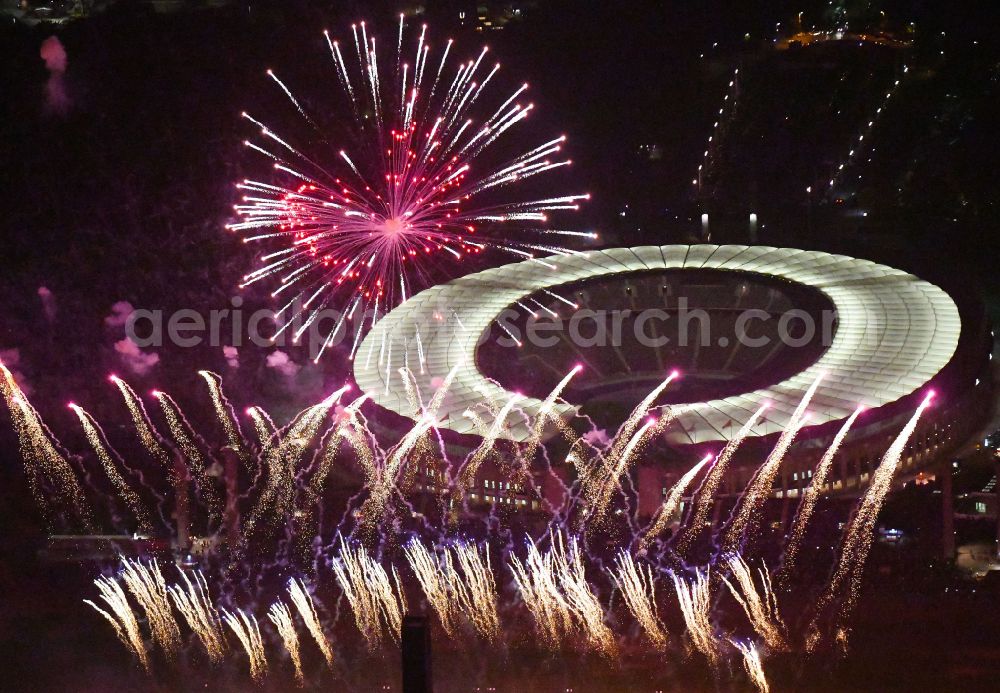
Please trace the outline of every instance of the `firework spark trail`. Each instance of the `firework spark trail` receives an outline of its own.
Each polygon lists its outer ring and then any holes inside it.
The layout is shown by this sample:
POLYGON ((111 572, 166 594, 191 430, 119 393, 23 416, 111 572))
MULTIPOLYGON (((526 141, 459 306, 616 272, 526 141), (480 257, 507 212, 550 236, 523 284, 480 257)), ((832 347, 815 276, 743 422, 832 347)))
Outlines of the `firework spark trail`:
POLYGON ((809 486, 803 493, 782 557, 782 561, 778 574, 778 584, 786 584, 794 569, 800 547, 817 502, 821 495, 834 459, 840 447, 853 424, 864 408, 859 406, 844 423, 825 452, 816 468, 809 486))
POLYGON ((849 630, 846 623, 860 592, 863 571, 871 545, 879 512, 891 487, 892 480, 908 441, 913 434, 924 410, 930 405, 934 395, 933 390, 924 399, 884 454, 865 494, 859 504, 845 531, 841 544, 840 552, 831 577, 815 607, 814 614, 808 629, 806 644, 807 650, 813 651, 820 645, 822 638, 819 622, 836 599, 843 594, 843 602, 834 616, 835 631, 846 641, 849 630))
POLYGON ((318 404, 311 406, 298 415, 278 444, 269 448, 263 462, 266 477, 263 491, 247 522, 245 535, 249 536, 262 521, 271 518, 287 519, 293 509, 295 475, 301 461, 310 449, 330 411, 350 386, 345 385, 318 404))
POLYGON ((706 455, 701 461, 696 464, 677 481, 670 489, 655 519, 650 525, 640 540, 640 546, 645 547, 663 531, 669 523, 673 521, 679 510, 683 499, 683 495, 694 479, 706 464, 713 459, 713 455, 706 455))
POLYGON ((378 482, 379 469, 375 451, 366 438, 364 428, 360 426, 345 425, 341 430, 341 434, 348 443, 354 452, 358 463, 362 470, 365 477, 365 486, 371 488, 378 482))
POLYGON ((722 550, 728 553, 737 552, 743 549, 758 523, 766 500, 771 495, 777 472, 796 434, 807 424, 809 419, 806 415, 791 423, 785 428, 768 457, 754 475, 733 511, 728 526, 724 529, 719 543, 722 550))
MULTIPOLYGON (((547 646, 554 648, 581 636, 588 648, 608 654, 617 647, 593 587, 586 579, 582 551, 576 539, 553 533, 549 551, 542 553, 531 542, 524 564, 512 555, 510 570, 547 646)), ((461 542, 431 550, 421 546, 425 567, 421 587, 441 598, 430 600, 453 635, 466 619, 488 640, 496 641, 499 625, 495 582, 486 549, 461 542)), ((122 580, 146 614, 155 643, 172 658, 180 648, 180 634, 170 603, 176 606, 216 662, 220 658, 195 623, 212 624, 212 609, 203 578, 167 587, 156 563, 148 565, 126 559, 122 580)), ((929 397, 887 452, 846 534, 829 592, 817 612, 817 620, 849 586, 844 608, 836 614, 838 634, 847 632, 843 624, 856 597, 861 568, 867 556, 874 524, 902 452, 929 397)), ((361 548, 351 550, 341 538, 341 555, 335 561, 335 571, 363 634, 371 631, 363 623, 377 624, 371 647, 383 640, 385 631, 396 636, 406 606, 397 572, 388 573, 361 548)), ((291 462, 289 481, 309 485, 335 458, 329 441, 346 439, 359 453, 367 448, 372 457, 365 472, 377 480, 388 479, 387 468, 399 471, 410 456, 419 463, 433 451, 432 418, 418 423, 398 444, 385 451, 375 439, 365 442, 370 434, 356 404, 366 400, 363 396, 340 411, 314 456, 316 463, 295 476, 296 461, 291 462)), ((734 578, 727 585, 768 647, 775 650, 784 648, 784 629, 767 573, 759 570, 756 579, 740 558, 723 555, 734 578)), ((654 643, 657 618, 652 589, 652 572, 627 561, 622 553, 611 573, 629 608, 654 643)), ((339 392, 300 413, 275 441, 273 454, 287 462, 286 454, 297 460, 313 448, 328 414, 343 392, 339 392)), ((700 618, 702 597, 696 580, 677 593, 687 623, 704 622, 699 636, 691 635, 697 649, 706 653, 705 635, 715 638, 707 614, 700 618)), ((172 399, 160 393, 158 397, 179 450, 192 458, 198 454, 193 433, 172 399)), ((10 379, 0 380, 20 422, 48 440, 50 433, 10 379)), ((621 449, 617 462, 626 466, 650 433, 672 414, 669 408, 663 418, 637 427, 621 449)), ((109 457, 102 464, 114 462, 95 422, 83 410, 73 406, 95 451, 102 450, 109 457)), ((291 586, 289 590, 308 627, 313 613, 310 631, 319 644, 323 635, 314 611, 296 602, 291 586)), ((847 422, 819 466, 828 466, 851 422, 847 422)), ((691 469, 679 485, 678 498, 698 473, 691 469)), ((498 414, 509 406, 486 402, 483 406, 498 414)), ((437 407, 447 383, 434 395, 437 407)), ((224 639, 219 634, 215 647, 225 648, 224 639)), ((793 428, 799 428, 806 419, 800 415, 793 428)), ((673 488, 665 505, 673 505, 673 488)), ((127 402, 132 391, 122 387, 127 402)), ((149 422, 144 410, 139 409, 142 420, 149 422)), ((216 633, 222 631, 216 614, 216 633)), ((794 438, 787 429, 782 438, 794 438)))
POLYGON ((371 558, 363 546, 352 549, 341 535, 339 555, 334 558, 331 566, 335 577, 350 605, 358 628, 369 650, 373 650, 381 644, 387 635, 394 640, 399 637, 403 614, 406 610, 406 603, 399 581, 398 575, 394 569, 392 583, 383 567, 371 558))
POLYGON ((238 420, 232 407, 226 398, 222 388, 220 375, 202 369, 198 374, 203 377, 208 385, 215 412, 225 432, 230 446, 238 456, 246 462, 248 458, 238 420))
POLYGON ((375 477, 370 486, 369 495, 359 512, 367 526, 371 527, 380 519, 397 480, 401 467, 409 458, 409 454, 418 444, 425 434, 436 424, 436 420, 430 415, 425 415, 404 437, 389 454, 383 465, 375 467, 375 477))
POLYGON ((770 689, 763 668, 760 654, 756 645, 750 642, 743 642, 735 640, 729 641, 739 650, 742 656, 744 668, 749 676, 750 680, 760 693, 769 693, 770 689))
POLYGON ((248 656, 251 677, 256 684, 261 684, 266 677, 268 668, 266 655, 261 634, 257 620, 252 614, 249 615, 237 608, 235 614, 226 610, 222 612, 224 621, 234 633, 242 645, 248 656))
POLYGON ((564 639, 573 632, 574 620, 568 603, 559 588, 559 583, 550 554, 542 555, 534 542, 530 538, 526 541, 527 555, 523 564, 514 553, 510 554, 509 565, 523 602, 532 615, 543 646, 550 650, 557 650, 564 639))
POLYGON ((219 516, 221 509, 221 502, 216 493, 211 479, 207 473, 205 460, 203 455, 186 429, 186 420, 177 403, 167 394, 157 390, 152 393, 154 398, 160 403, 172 437, 187 462, 187 468, 191 472, 205 500, 209 514, 210 522, 219 516))
POLYGON ((288 607, 279 601, 269 607, 268 617, 275 626, 293 664, 296 683, 299 687, 303 687, 305 683, 305 678, 302 670, 299 639, 288 607))
POLYGON ((675 573, 671 573, 679 605, 693 646, 706 657, 713 668, 717 666, 719 655, 718 643, 711 621, 711 593, 709 571, 706 567, 706 571, 696 570, 694 580, 688 581, 675 573))
POLYGON ((655 597, 655 583, 652 570, 648 565, 636 563, 632 556, 624 549, 619 552, 615 560, 615 569, 608 571, 617 587, 622 593, 630 611, 653 644, 660 649, 664 649, 668 644, 668 633, 658 615, 655 597))
POLYGON ((162 648, 168 660, 174 660, 181 649, 182 643, 180 630, 172 612, 170 598, 164 578, 155 559, 147 565, 137 560, 122 558, 123 570, 121 576, 130 592, 143 609, 155 643, 162 648))
POLYGON ((472 422, 479 436, 484 439, 489 435, 490 426, 480 414, 472 410, 467 409, 463 412, 463 416, 472 422))
POLYGON ((138 658, 147 674, 151 674, 151 664, 146 646, 142 636, 138 622, 124 592, 116 579, 102 576, 93 581, 101 593, 101 598, 110 609, 110 613, 99 606, 91 600, 83 600, 104 617, 113 627, 116 635, 129 652, 138 658))
POLYGON ((359 409, 368 399, 370 395, 364 394, 353 401, 345 407, 338 413, 337 422, 332 434, 326 442, 319 464, 310 479, 307 489, 307 499, 301 510, 305 510, 318 501, 324 487, 327 476, 334 463, 341 444, 345 439, 349 439, 349 432, 353 429, 361 429, 365 427, 359 416, 359 409))
POLYGON ((419 539, 414 538, 404 546, 405 555, 430 605, 439 618, 442 628, 449 637, 456 636, 460 607, 460 597, 458 593, 463 587, 457 578, 450 553, 445 551, 439 560, 419 539))
POLYGON ((491 564, 488 544, 481 553, 474 543, 462 541, 455 544, 451 547, 462 573, 465 599, 464 609, 467 616, 479 634, 491 642, 498 642, 500 638, 500 625, 497 607, 497 587, 491 564))
POLYGON ((581 551, 577 539, 571 537, 567 543, 568 550, 563 550, 562 535, 558 535, 551 551, 560 576, 560 584, 568 602, 575 613, 591 648, 610 658, 617 654, 617 644, 613 633, 604 622, 604 611, 586 578, 581 551))
POLYGON ((478 633, 490 642, 497 642, 500 632, 495 578, 490 566, 488 548, 481 554, 476 545, 470 542, 461 542, 445 547, 438 553, 432 551, 415 537, 403 548, 407 559, 431 606, 438 615, 444 630, 451 637, 457 636, 459 624, 464 616, 478 633))
POLYGON ((177 610, 181 613, 189 627, 204 647, 212 664, 217 665, 221 663, 228 650, 222 628, 222 622, 209 594, 207 582, 200 571, 194 572, 193 582, 182 570, 181 575, 184 584, 177 583, 166 588, 177 610))
POLYGON ((14 379, 10 371, 0 361, 0 390, 10 412, 31 488, 35 498, 49 522, 53 521, 56 507, 62 507, 72 514, 89 533, 93 528, 91 513, 76 474, 66 459, 56 448, 44 423, 14 379), (43 481, 54 496, 54 503, 47 497, 43 481))
POLYGON ((155 430, 139 397, 127 383, 116 375, 112 375, 109 380, 119 388, 127 407, 132 417, 135 428, 141 442, 149 454, 165 468, 172 469, 173 465, 168 454, 161 444, 162 438, 155 430))
POLYGON ((635 432, 617 455, 613 450, 608 458, 599 457, 597 461, 597 469, 593 470, 585 480, 592 518, 599 521, 607 510, 615 489, 619 487, 621 477, 639 446, 645 442, 646 435, 655 424, 655 421, 647 421, 635 432))
POLYGON ((694 494, 693 509, 686 524, 686 529, 680 534, 677 543, 678 554, 686 555, 691 546, 703 532, 708 522, 708 515, 713 503, 718 502, 716 495, 733 456, 743 441, 749 434, 768 408, 769 404, 764 402, 728 442, 716 459, 699 488, 694 494))
POLYGON ((359 511, 365 527, 369 530, 382 518, 386 504, 397 482, 401 468, 409 458, 411 452, 420 447, 425 434, 437 424, 435 417, 462 363, 458 363, 450 371, 431 399, 424 414, 403 438, 385 455, 374 456, 363 451, 358 451, 369 474, 369 494, 362 507, 359 511))
POLYGON ((413 416, 419 416, 422 409, 419 388, 414 375, 408 367, 401 367, 398 372, 404 385, 404 390, 413 416))
POLYGON ((464 366, 464 361, 461 358, 448 373, 441 384, 437 389, 427 407, 426 414, 432 416, 436 416, 459 371, 464 366))
POLYGON ((87 439, 102 465, 109 480, 116 491, 126 504, 136 519, 139 532, 149 534, 152 530, 152 525, 150 517, 137 494, 131 488, 118 471, 108 449, 105 445, 96 422, 91 415, 76 404, 71 403, 69 407, 78 416, 87 439))
MULTIPOLYGON (((545 243, 545 238, 565 233, 547 226, 549 212, 575 209, 587 195, 570 195, 533 199, 511 195, 519 182, 571 164, 560 155, 566 137, 555 138, 500 163, 486 161, 484 154, 498 138, 526 117, 533 107, 516 101, 527 85, 517 90, 488 118, 469 117, 500 65, 480 73, 485 48, 476 60, 461 64, 447 88, 436 89, 452 48, 449 40, 430 88, 423 87, 429 50, 422 29, 412 63, 403 63, 385 83, 380 77, 374 37, 369 37, 363 23, 353 32, 357 63, 350 68, 338 42, 326 37, 337 75, 356 122, 357 137, 374 155, 360 158, 342 150, 327 162, 318 163, 250 115, 243 114, 281 154, 247 141, 248 148, 265 155, 281 181, 277 184, 246 179, 237 185, 245 195, 234 211, 240 220, 227 228, 247 233, 243 241, 267 241, 278 248, 242 280, 244 286, 270 277, 279 280, 275 295, 291 288, 295 294, 282 313, 297 302, 293 318, 308 312, 307 326, 321 309, 342 298, 345 305, 390 309, 442 270, 431 261, 441 253, 457 261, 491 248, 531 260, 537 251, 567 255, 571 252, 545 243), (508 222, 532 222, 513 235, 508 229, 508 222), (372 111, 374 123, 365 119, 372 111)), ((297 110, 319 131, 287 85, 268 72, 297 110)), ((339 322, 322 346, 324 350, 341 326, 339 322)), ((397 56, 405 48, 400 35, 397 56)))
POLYGON ((555 648, 563 638, 575 632, 580 632, 589 648, 611 658, 618 650, 612 631, 604 622, 603 608, 586 579, 581 550, 575 536, 565 540, 561 533, 551 533, 550 538, 550 549, 543 557, 529 538, 527 562, 523 564, 512 554, 510 564, 523 599, 539 625, 550 647, 555 648))
POLYGON ((257 406, 248 407, 246 412, 251 418, 261 449, 265 450, 269 447, 276 432, 276 428, 273 422, 267 413, 261 408, 257 406))
POLYGON ((308 563, 315 539, 319 536, 322 496, 327 478, 336 461, 342 443, 346 440, 357 451, 357 458, 365 472, 367 485, 371 484, 375 478, 375 466, 369 463, 374 459, 364 454, 364 447, 361 443, 360 436, 353 433, 352 428, 363 429, 363 423, 359 418, 358 408, 368 399, 368 395, 364 394, 353 401, 346 407, 337 411, 335 423, 324 439, 311 475, 302 488, 301 499, 297 507, 295 525, 296 539, 304 560, 308 563))
POLYGON ((785 627, 778 610, 776 597, 773 590, 769 574, 763 569, 758 571, 761 587, 758 589, 749 567, 740 555, 728 555, 724 559, 739 587, 738 590, 725 576, 723 579, 733 596, 743 609, 754 630, 762 637, 769 648, 776 651, 788 650, 788 644, 784 633, 785 627))
POLYGON ((316 643, 329 667, 333 669, 334 661, 334 656, 331 646, 322 629, 312 597, 301 581, 293 578, 289 580, 287 589, 290 597, 306 627, 316 643))
POLYGON ((807 390, 792 414, 778 441, 768 457, 755 474, 736 509, 728 526, 724 531, 720 543, 723 551, 729 553, 737 552, 742 548, 759 520, 760 513, 766 500, 771 494, 773 485, 781 463, 799 431, 808 421, 806 409, 826 373, 821 372, 807 390))
POLYGON ((478 447, 471 454, 460 475, 460 486, 464 488, 474 484, 475 476, 482 463, 487 459, 494 448, 496 441, 505 428, 509 414, 516 404, 523 396, 515 392, 496 416, 486 435, 478 447))
POLYGON ((24 406, 25 396, 18 386, 9 370, 0 361, 0 389, 2 393, 11 417, 13 427, 18 440, 20 453, 24 461, 28 482, 35 500, 42 510, 44 515, 49 516, 50 509, 48 501, 42 489, 42 478, 45 467, 40 461, 36 454, 37 447, 32 443, 32 436, 29 426, 29 415, 24 406))
POLYGON ((527 460, 532 460, 541 444, 546 424, 552 419, 562 422, 561 417, 552 415, 552 410, 558 398, 573 377, 582 370, 582 365, 575 365, 553 389, 541 404, 535 417, 531 433, 524 455, 527 460))
POLYGON ((674 370, 637 405, 619 429, 611 445, 611 450, 608 456, 613 459, 621 456, 632 440, 642 418, 648 414, 658 396, 675 380, 679 377, 679 372, 674 370))

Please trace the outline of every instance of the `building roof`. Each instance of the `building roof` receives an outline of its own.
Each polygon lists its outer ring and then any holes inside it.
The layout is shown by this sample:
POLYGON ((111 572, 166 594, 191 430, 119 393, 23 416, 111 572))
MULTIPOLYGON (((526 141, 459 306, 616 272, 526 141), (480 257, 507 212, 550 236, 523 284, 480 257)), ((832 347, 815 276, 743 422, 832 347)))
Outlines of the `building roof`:
MULTIPOLYGON (((652 246, 601 250, 516 263, 465 276, 416 294, 381 319, 363 340, 355 356, 354 373, 358 385, 378 405, 409 418, 416 415, 400 368, 408 368, 425 402, 453 369, 456 375, 437 414, 438 426, 462 433, 477 433, 474 420, 465 413, 474 409, 488 425, 493 419, 488 402, 495 412, 515 395, 484 377, 475 363, 477 342, 501 312, 516 301, 541 290, 592 278, 650 270, 690 268, 752 272, 797 282, 820 291, 830 299, 838 313, 838 326, 831 344, 813 365, 773 386, 685 407, 670 431, 676 443, 697 443, 729 439, 765 400, 772 404, 751 435, 766 435, 783 429, 804 392, 822 371, 826 374, 813 399, 811 426, 847 418, 859 406, 878 408, 919 390, 949 362, 957 346, 961 328, 957 306, 942 289, 905 272, 870 261, 815 251, 757 246, 703 244, 652 246)), ((543 401, 524 396, 513 410, 500 437, 525 441, 543 401)), ((577 407, 561 402, 553 408, 560 416, 572 416, 577 407)))

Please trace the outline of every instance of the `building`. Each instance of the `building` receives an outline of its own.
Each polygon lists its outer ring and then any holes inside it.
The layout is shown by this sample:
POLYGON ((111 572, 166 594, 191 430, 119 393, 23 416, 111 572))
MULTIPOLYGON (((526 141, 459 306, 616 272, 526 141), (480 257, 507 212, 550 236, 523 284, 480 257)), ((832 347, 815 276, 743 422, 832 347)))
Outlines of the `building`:
MULTIPOLYGON (((789 421, 792 411, 821 372, 825 373, 809 409, 811 418, 782 465, 773 497, 794 501, 810 482, 815 465, 844 421, 861 405, 866 408, 845 440, 825 489, 830 494, 855 495, 863 491, 887 447, 931 387, 938 392, 933 409, 922 419, 901 463, 898 478, 906 481, 936 468, 981 425, 990 393, 989 332, 977 309, 958 305, 945 291, 910 274, 874 262, 820 252, 757 246, 673 245, 591 251, 542 263, 528 261, 466 276, 417 294, 378 323, 358 350, 378 357, 355 361, 355 380, 378 406, 405 417, 413 413, 398 369, 409 368, 423 392, 431 391, 454 369, 456 375, 439 415, 440 427, 460 435, 478 432, 469 409, 492 421, 484 400, 493 401, 493 411, 519 393, 500 438, 527 441, 548 392, 578 364, 583 372, 571 379, 552 412, 560 417, 588 416, 605 435, 613 433, 631 410, 675 368, 683 374, 655 403, 675 405, 680 414, 662 433, 663 454, 646 455, 635 467, 641 517, 657 510, 667 487, 707 453, 718 453, 766 400, 771 405, 753 428, 730 468, 721 493, 732 496, 740 493, 789 421), (752 333, 746 315, 756 315, 752 333)), ((503 479, 480 479, 480 494, 497 497, 484 482, 503 483, 503 479)))

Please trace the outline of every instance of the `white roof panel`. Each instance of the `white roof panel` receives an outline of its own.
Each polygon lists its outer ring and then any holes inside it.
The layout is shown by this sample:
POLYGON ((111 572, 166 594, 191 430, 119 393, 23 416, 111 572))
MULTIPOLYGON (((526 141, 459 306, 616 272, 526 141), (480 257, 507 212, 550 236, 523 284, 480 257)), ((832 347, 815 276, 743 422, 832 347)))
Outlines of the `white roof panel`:
MULTIPOLYGON (((849 417, 859 403, 874 409, 918 390, 949 362, 957 346, 961 325, 956 305, 943 290, 902 271, 865 260, 814 251, 743 245, 671 245, 601 250, 516 263, 473 274, 428 289, 410 298, 379 321, 363 340, 354 365, 355 381, 377 404, 405 416, 412 416, 399 369, 407 365, 426 398, 456 365, 460 365, 452 389, 438 415, 442 426, 461 432, 474 432, 474 425, 462 412, 487 398, 501 405, 513 395, 485 378, 474 364, 478 339, 504 309, 534 293, 581 280, 650 269, 689 267, 756 272, 813 286, 829 297, 838 313, 838 328, 832 343, 814 365, 800 373, 770 387, 696 405, 678 415, 677 438, 695 443, 729 439, 764 400, 773 404, 752 435, 762 435, 777 431, 819 372, 827 372, 810 408, 815 424, 849 417), (418 331, 423 349, 422 363, 416 348, 418 331)), ((520 441, 530 434, 523 416, 536 416, 543 402, 527 396, 517 404, 521 413, 511 417, 503 436, 520 441)), ((562 404, 555 408, 561 415, 570 415, 574 408, 562 404)), ((481 406, 483 419, 491 421, 489 410, 481 406)))

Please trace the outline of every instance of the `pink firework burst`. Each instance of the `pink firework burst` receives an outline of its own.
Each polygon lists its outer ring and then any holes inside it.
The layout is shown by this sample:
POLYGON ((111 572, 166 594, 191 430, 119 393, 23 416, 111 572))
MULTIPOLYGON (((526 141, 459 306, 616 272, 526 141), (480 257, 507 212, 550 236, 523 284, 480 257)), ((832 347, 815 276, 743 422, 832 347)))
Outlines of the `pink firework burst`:
MULTIPOLYGON (((380 316, 443 273, 458 273, 464 259, 491 249, 552 266, 552 257, 576 252, 552 242, 559 236, 596 237, 593 233, 552 228, 551 213, 576 209, 586 193, 537 197, 518 193, 517 183, 571 164, 561 153, 564 135, 527 149, 511 144, 493 146, 528 117, 534 105, 521 103, 527 83, 503 98, 492 99, 487 88, 501 66, 485 66, 486 48, 467 62, 448 62, 453 47, 450 39, 430 67, 425 25, 420 31, 412 63, 403 60, 404 21, 401 15, 394 67, 383 76, 374 39, 363 24, 353 26, 353 55, 325 33, 337 76, 352 112, 358 134, 354 153, 342 148, 322 164, 294 147, 261 122, 245 113, 244 117, 259 127, 263 142, 244 144, 273 160, 274 180, 242 180, 243 199, 235 208, 239 220, 227 228, 246 233, 243 240, 269 243, 260 267, 245 276, 242 287, 268 278, 278 284, 271 295, 286 297, 279 332, 295 324, 292 339, 296 340, 325 309, 338 310, 336 324, 325 339, 317 357, 339 336, 350 335, 349 320, 357 323, 353 341, 380 316)), ((290 89, 271 71, 267 72, 311 127, 319 128, 290 89)))

